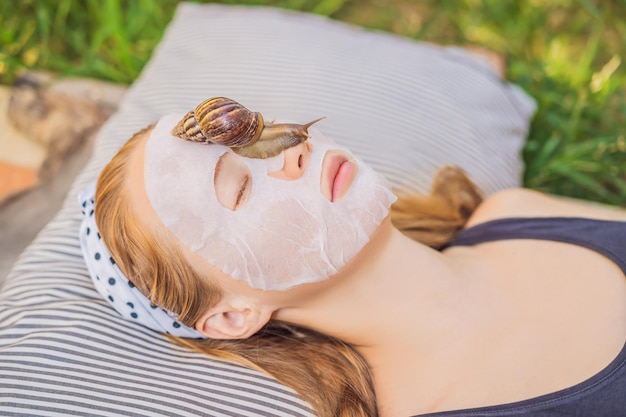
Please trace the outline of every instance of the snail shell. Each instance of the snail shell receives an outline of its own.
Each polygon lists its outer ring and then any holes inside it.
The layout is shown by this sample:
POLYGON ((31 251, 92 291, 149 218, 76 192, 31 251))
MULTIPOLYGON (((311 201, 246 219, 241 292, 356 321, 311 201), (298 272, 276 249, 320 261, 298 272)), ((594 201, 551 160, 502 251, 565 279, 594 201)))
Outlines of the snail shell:
POLYGON ((324 118, 317 119, 304 125, 292 123, 275 124, 270 122, 265 123, 260 113, 253 112, 231 99, 223 97, 215 97, 202 102, 193 110, 187 113, 172 131, 173 135, 183 139, 195 142, 219 144, 230 147, 236 153, 244 157, 265 159, 278 155, 284 150, 297 145, 308 139, 308 127, 324 118))
POLYGON ((263 118, 260 113, 252 112, 234 100, 223 97, 215 97, 206 100, 201 103, 193 110, 187 113, 173 130, 172 134, 180 138, 196 142, 221 144, 230 147, 244 146, 254 143, 260 136, 264 125, 263 118))

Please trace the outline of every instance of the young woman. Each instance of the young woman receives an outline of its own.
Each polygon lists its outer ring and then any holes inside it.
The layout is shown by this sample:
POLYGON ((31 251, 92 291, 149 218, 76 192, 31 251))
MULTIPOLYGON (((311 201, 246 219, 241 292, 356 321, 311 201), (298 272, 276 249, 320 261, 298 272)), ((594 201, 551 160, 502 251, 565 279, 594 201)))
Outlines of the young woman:
POLYGON ((152 313, 142 324, 168 333, 191 348, 261 369, 297 391, 323 416, 480 416, 624 415, 626 406, 626 212, 614 208, 548 196, 527 190, 505 190, 481 202, 479 193, 460 171, 449 167, 440 173, 428 198, 402 198, 387 212, 394 199, 383 180, 355 156, 311 128, 311 136, 282 147, 278 154, 264 159, 245 157, 227 146, 186 142, 171 133, 181 116, 168 116, 132 137, 104 169, 96 185, 94 217, 87 211, 82 245, 97 288, 131 321, 152 313), (108 251, 126 285, 99 279, 92 258, 108 251))

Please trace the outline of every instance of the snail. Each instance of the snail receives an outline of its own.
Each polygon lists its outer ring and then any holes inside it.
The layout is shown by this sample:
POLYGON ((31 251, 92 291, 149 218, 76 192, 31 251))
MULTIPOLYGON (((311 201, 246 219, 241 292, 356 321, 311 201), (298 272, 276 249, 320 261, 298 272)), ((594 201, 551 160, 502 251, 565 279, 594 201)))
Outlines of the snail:
POLYGON ((214 97, 201 102, 194 110, 188 112, 172 131, 173 135, 183 139, 195 142, 220 144, 229 147, 240 156, 263 159, 275 156, 284 150, 303 142, 309 138, 308 129, 311 125, 323 119, 324 117, 312 121, 304 125, 293 123, 279 123, 265 122, 260 113, 251 111, 234 100, 224 97, 214 97))

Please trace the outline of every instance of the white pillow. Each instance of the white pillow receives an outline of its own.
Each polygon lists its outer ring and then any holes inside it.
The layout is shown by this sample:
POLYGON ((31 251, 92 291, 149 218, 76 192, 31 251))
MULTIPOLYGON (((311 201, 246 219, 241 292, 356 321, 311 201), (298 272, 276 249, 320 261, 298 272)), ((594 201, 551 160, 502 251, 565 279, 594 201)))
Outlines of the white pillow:
POLYGON ((500 80, 487 64, 460 49, 440 47, 366 30, 310 15, 267 8, 181 4, 150 62, 128 92, 118 112, 104 126, 98 136, 92 159, 74 184, 59 214, 27 249, 10 274, 0 298, 0 415, 95 415, 172 416, 176 415, 247 416, 308 416, 314 413, 290 390, 261 373, 182 349, 161 335, 119 317, 92 287, 78 244, 78 228, 81 215, 76 196, 79 190, 94 180, 102 167, 132 134, 165 113, 190 109, 210 96, 229 96, 269 119, 280 118, 305 122, 323 115, 328 117, 317 127, 358 154, 388 178, 394 187, 425 192, 435 171, 445 163, 463 167, 486 193, 519 185, 523 166, 519 154, 535 107, 534 102, 518 88, 500 80))

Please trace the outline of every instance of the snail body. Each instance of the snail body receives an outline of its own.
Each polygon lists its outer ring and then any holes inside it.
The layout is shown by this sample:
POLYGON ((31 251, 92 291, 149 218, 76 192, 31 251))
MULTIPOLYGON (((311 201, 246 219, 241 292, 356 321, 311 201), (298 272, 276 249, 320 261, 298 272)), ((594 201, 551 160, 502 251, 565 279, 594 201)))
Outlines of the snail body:
POLYGON ((280 123, 282 124, 267 123, 264 127, 258 140, 248 145, 240 147, 232 147, 231 149, 239 155, 245 157, 266 159, 278 155, 284 150, 297 145, 303 142, 309 138, 308 129, 311 125, 323 119, 319 118, 304 125, 293 123, 280 123))
POLYGON ((275 124, 270 122, 266 123, 260 113, 251 111, 235 101, 225 97, 214 97, 202 102, 193 110, 188 112, 174 128, 172 134, 180 138, 194 142, 219 144, 230 147, 234 152, 244 157, 265 159, 275 156, 284 150, 297 145, 308 139, 308 127, 324 118, 317 119, 304 125, 293 123, 285 123, 275 124))

